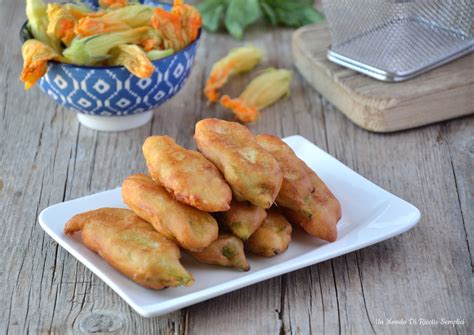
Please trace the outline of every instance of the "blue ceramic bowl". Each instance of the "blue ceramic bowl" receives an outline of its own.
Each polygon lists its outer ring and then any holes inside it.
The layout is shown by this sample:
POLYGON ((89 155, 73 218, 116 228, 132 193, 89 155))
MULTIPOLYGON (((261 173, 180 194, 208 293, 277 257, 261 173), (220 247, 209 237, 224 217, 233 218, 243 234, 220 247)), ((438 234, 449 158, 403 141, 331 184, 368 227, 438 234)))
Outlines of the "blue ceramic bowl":
MULTIPOLYGON (((48 65, 48 71, 38 82, 40 89, 60 105, 78 112, 78 117, 80 121, 84 120, 85 115, 100 116, 128 116, 149 111, 159 106, 172 97, 181 89, 189 75, 192 68, 200 36, 200 32, 197 39, 185 48, 172 55, 153 62, 156 70, 150 78, 142 79, 135 76, 122 66, 104 66, 96 67, 67 64, 51 61, 48 65)), ((86 126, 101 130, 122 130, 123 127, 111 127, 95 126, 89 122, 86 126)), ((31 37, 25 22, 21 31, 21 37, 23 41, 31 37)), ((170 5, 145 1, 145 3, 170 9, 170 5)), ((98 1, 88 1, 93 7, 98 1)), ((132 122, 126 128, 134 128, 132 122)), ((100 119, 103 124, 108 120, 100 119)), ((151 119, 151 111, 147 119, 151 119)))

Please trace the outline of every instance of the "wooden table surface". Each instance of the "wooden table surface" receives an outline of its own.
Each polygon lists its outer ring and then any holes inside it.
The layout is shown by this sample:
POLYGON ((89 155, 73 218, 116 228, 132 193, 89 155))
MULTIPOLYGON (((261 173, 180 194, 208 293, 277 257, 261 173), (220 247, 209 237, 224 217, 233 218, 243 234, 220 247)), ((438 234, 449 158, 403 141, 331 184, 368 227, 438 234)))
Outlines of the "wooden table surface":
MULTIPOLYGON (((119 133, 101 133, 79 126, 74 112, 61 108, 36 88, 26 93, 18 79, 22 64, 18 31, 24 19, 23 1, 0 0, 0 154, 0 258, 0 334, 105 332, 143 334, 300 334, 441 333, 472 334, 473 308, 474 188, 474 116, 408 131, 383 135, 366 132, 356 127, 307 84, 298 73, 294 76, 291 98, 264 111, 261 119, 250 127, 255 133, 266 132, 282 136, 297 134, 304 136, 359 173, 382 187, 417 206, 422 212, 422 221, 409 232, 379 244, 209 300, 164 316, 146 319, 137 314, 105 284, 43 232, 37 221, 39 212, 50 205, 116 187, 129 174, 146 171, 140 145, 150 134, 168 134, 182 145, 194 147, 192 136, 195 122, 206 117, 233 118, 220 107, 208 107, 202 95, 202 89, 213 62, 240 44, 224 34, 204 34, 190 79, 177 96, 156 110, 152 123, 135 130, 119 133), (465 325, 387 325, 387 320, 411 319, 442 323, 442 319, 463 321, 465 325)), ((267 50, 265 65, 292 68, 291 29, 264 29, 260 27, 249 31, 246 40, 267 50)), ((225 88, 232 94, 237 94, 251 76, 241 76, 225 88)))

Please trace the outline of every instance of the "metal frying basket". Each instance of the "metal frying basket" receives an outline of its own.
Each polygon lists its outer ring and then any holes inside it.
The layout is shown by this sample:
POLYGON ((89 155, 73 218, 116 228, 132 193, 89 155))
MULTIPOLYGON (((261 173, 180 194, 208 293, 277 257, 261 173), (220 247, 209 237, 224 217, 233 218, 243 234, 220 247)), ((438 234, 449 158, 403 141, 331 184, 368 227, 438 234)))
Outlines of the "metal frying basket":
POLYGON ((332 44, 328 53, 329 60, 380 80, 389 81, 400 81, 405 80, 471 52, 474 44, 473 29, 474 0, 323 0, 323 5, 330 31, 332 44))

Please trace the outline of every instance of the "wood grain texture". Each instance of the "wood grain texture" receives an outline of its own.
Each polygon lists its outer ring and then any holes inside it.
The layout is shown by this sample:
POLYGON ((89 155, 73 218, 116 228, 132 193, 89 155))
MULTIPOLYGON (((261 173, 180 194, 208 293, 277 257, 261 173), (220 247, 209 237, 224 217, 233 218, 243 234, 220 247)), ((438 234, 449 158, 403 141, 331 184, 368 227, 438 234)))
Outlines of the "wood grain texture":
POLYGON ((440 141, 448 142, 449 147, 449 151, 451 162, 460 208, 462 220, 466 236, 466 243, 471 259, 471 269, 474 272, 474 206, 474 130, 474 118, 458 120, 447 124, 442 127, 444 131, 439 138, 440 141))
POLYGON ((330 41, 329 31, 326 25, 320 24, 301 28, 295 32, 292 40, 293 54, 296 67, 314 88, 319 91, 351 120, 361 127, 374 132, 388 132, 411 128, 474 113, 474 54, 468 55, 448 64, 401 83, 390 83, 378 81, 330 62, 326 56, 330 41))
MULTIPOLYGON (((140 146, 149 134, 165 134, 176 138, 179 144, 194 148, 192 137, 194 123, 204 117, 233 118, 219 106, 207 106, 200 92, 213 62, 239 43, 222 34, 204 34, 192 74, 182 92, 155 112, 152 123, 138 129, 121 133, 98 133, 79 126, 74 113, 57 106, 37 88, 25 93, 18 77, 21 67, 17 30, 24 19, 22 2, 0 0, 0 20, 6 28, 1 30, 0 61, 0 239, 1 243, 0 282, 0 333, 18 334, 81 333, 95 332, 119 334, 310 334, 381 333, 472 334, 473 286, 473 202, 474 118, 470 117, 405 132, 386 135, 369 133, 355 126, 315 91, 297 73, 292 84, 292 96, 263 112, 261 120, 249 127, 256 133, 268 132, 281 136, 301 134, 352 168, 381 186, 416 205, 423 214, 422 222, 409 232, 390 240, 347 255, 239 290, 161 317, 146 319, 136 314, 106 285, 47 236, 37 224, 38 212, 53 204, 115 187, 128 175, 146 170, 140 146), (464 319, 467 324, 454 327, 437 325, 417 326, 378 325, 376 320, 388 318, 464 319)), ((265 66, 292 67, 290 43, 293 30, 258 28, 248 31, 247 40, 266 50, 265 66)), ((236 96, 254 73, 235 78, 224 90, 236 96)))

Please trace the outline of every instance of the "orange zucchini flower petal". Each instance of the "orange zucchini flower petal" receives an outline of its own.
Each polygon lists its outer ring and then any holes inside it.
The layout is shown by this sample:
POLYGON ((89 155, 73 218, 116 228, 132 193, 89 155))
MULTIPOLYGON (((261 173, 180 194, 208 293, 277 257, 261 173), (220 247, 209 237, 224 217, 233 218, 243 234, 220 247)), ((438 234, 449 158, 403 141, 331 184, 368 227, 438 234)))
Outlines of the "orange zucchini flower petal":
POLYGON ((136 45, 127 44, 123 44, 118 46, 111 49, 110 54, 112 56, 108 61, 108 65, 121 65, 125 66, 128 70, 136 76, 140 78, 148 78, 151 76, 155 69, 154 65, 151 62, 144 51, 136 45))
POLYGON ((61 40, 65 45, 70 45, 71 41, 75 37, 74 28, 77 21, 73 15, 69 12, 67 8, 55 3, 47 5, 48 26, 47 29, 47 34, 61 40))
POLYGON ((201 16, 197 9, 189 5, 185 4, 180 0, 175 0, 173 7, 169 12, 161 8, 156 8, 151 21, 152 25, 156 30, 161 32, 163 36, 165 48, 171 48, 177 51, 183 48, 196 39, 202 23, 201 16))
POLYGON ((258 112, 271 105, 284 96, 288 95, 290 91, 290 85, 292 78, 292 71, 284 69, 274 69, 270 68, 252 80, 246 87, 238 99, 232 99, 227 96, 223 96, 220 101, 221 105, 232 110, 239 121, 247 123, 255 121, 260 116, 258 112))
POLYGON ((153 16, 151 22, 152 26, 163 35, 165 47, 169 47, 175 50, 179 50, 184 47, 184 43, 182 38, 180 21, 178 16, 172 11, 169 12, 161 8, 156 8, 153 16))
POLYGON ((158 31, 152 28, 151 27, 145 36, 144 39, 141 44, 143 47, 145 51, 150 51, 156 49, 161 49, 163 45, 163 39, 162 34, 158 31))
POLYGON ((131 28, 126 24, 121 21, 113 19, 106 19, 103 17, 94 18, 92 17, 85 17, 80 19, 74 29, 75 34, 81 38, 82 38, 94 35, 112 32, 123 31, 131 28))
POLYGON ((244 100, 238 98, 232 99, 227 95, 223 95, 220 100, 220 104, 224 107, 233 111, 237 119, 242 122, 247 123, 254 122, 259 117, 259 113, 255 107, 248 106, 244 100))
POLYGON ((263 51, 253 46, 249 45, 231 50, 228 55, 216 62, 213 66, 205 87, 204 92, 209 101, 216 102, 220 96, 218 89, 225 85, 229 78, 233 75, 250 71, 260 62, 263 56, 263 51))
POLYGON ((22 47, 22 54, 24 62, 23 69, 20 78, 20 80, 24 82, 26 90, 30 89, 47 71, 47 62, 54 59, 59 61, 60 55, 56 51, 47 45, 39 41, 32 39, 25 41, 22 47))
POLYGON ((102 8, 120 8, 125 6, 128 4, 128 0, 99 0, 99 6, 102 8))
POLYGON ((87 16, 92 17, 98 17, 103 15, 107 12, 103 11, 93 11, 91 10, 86 6, 82 4, 78 3, 68 3, 63 5, 76 20, 78 20, 87 16))
POLYGON ((181 25, 183 28, 183 39, 187 41, 186 45, 188 44, 197 38, 199 30, 202 24, 202 19, 200 14, 198 10, 194 7, 184 3, 182 0, 175 0, 172 11, 180 18, 181 25))

